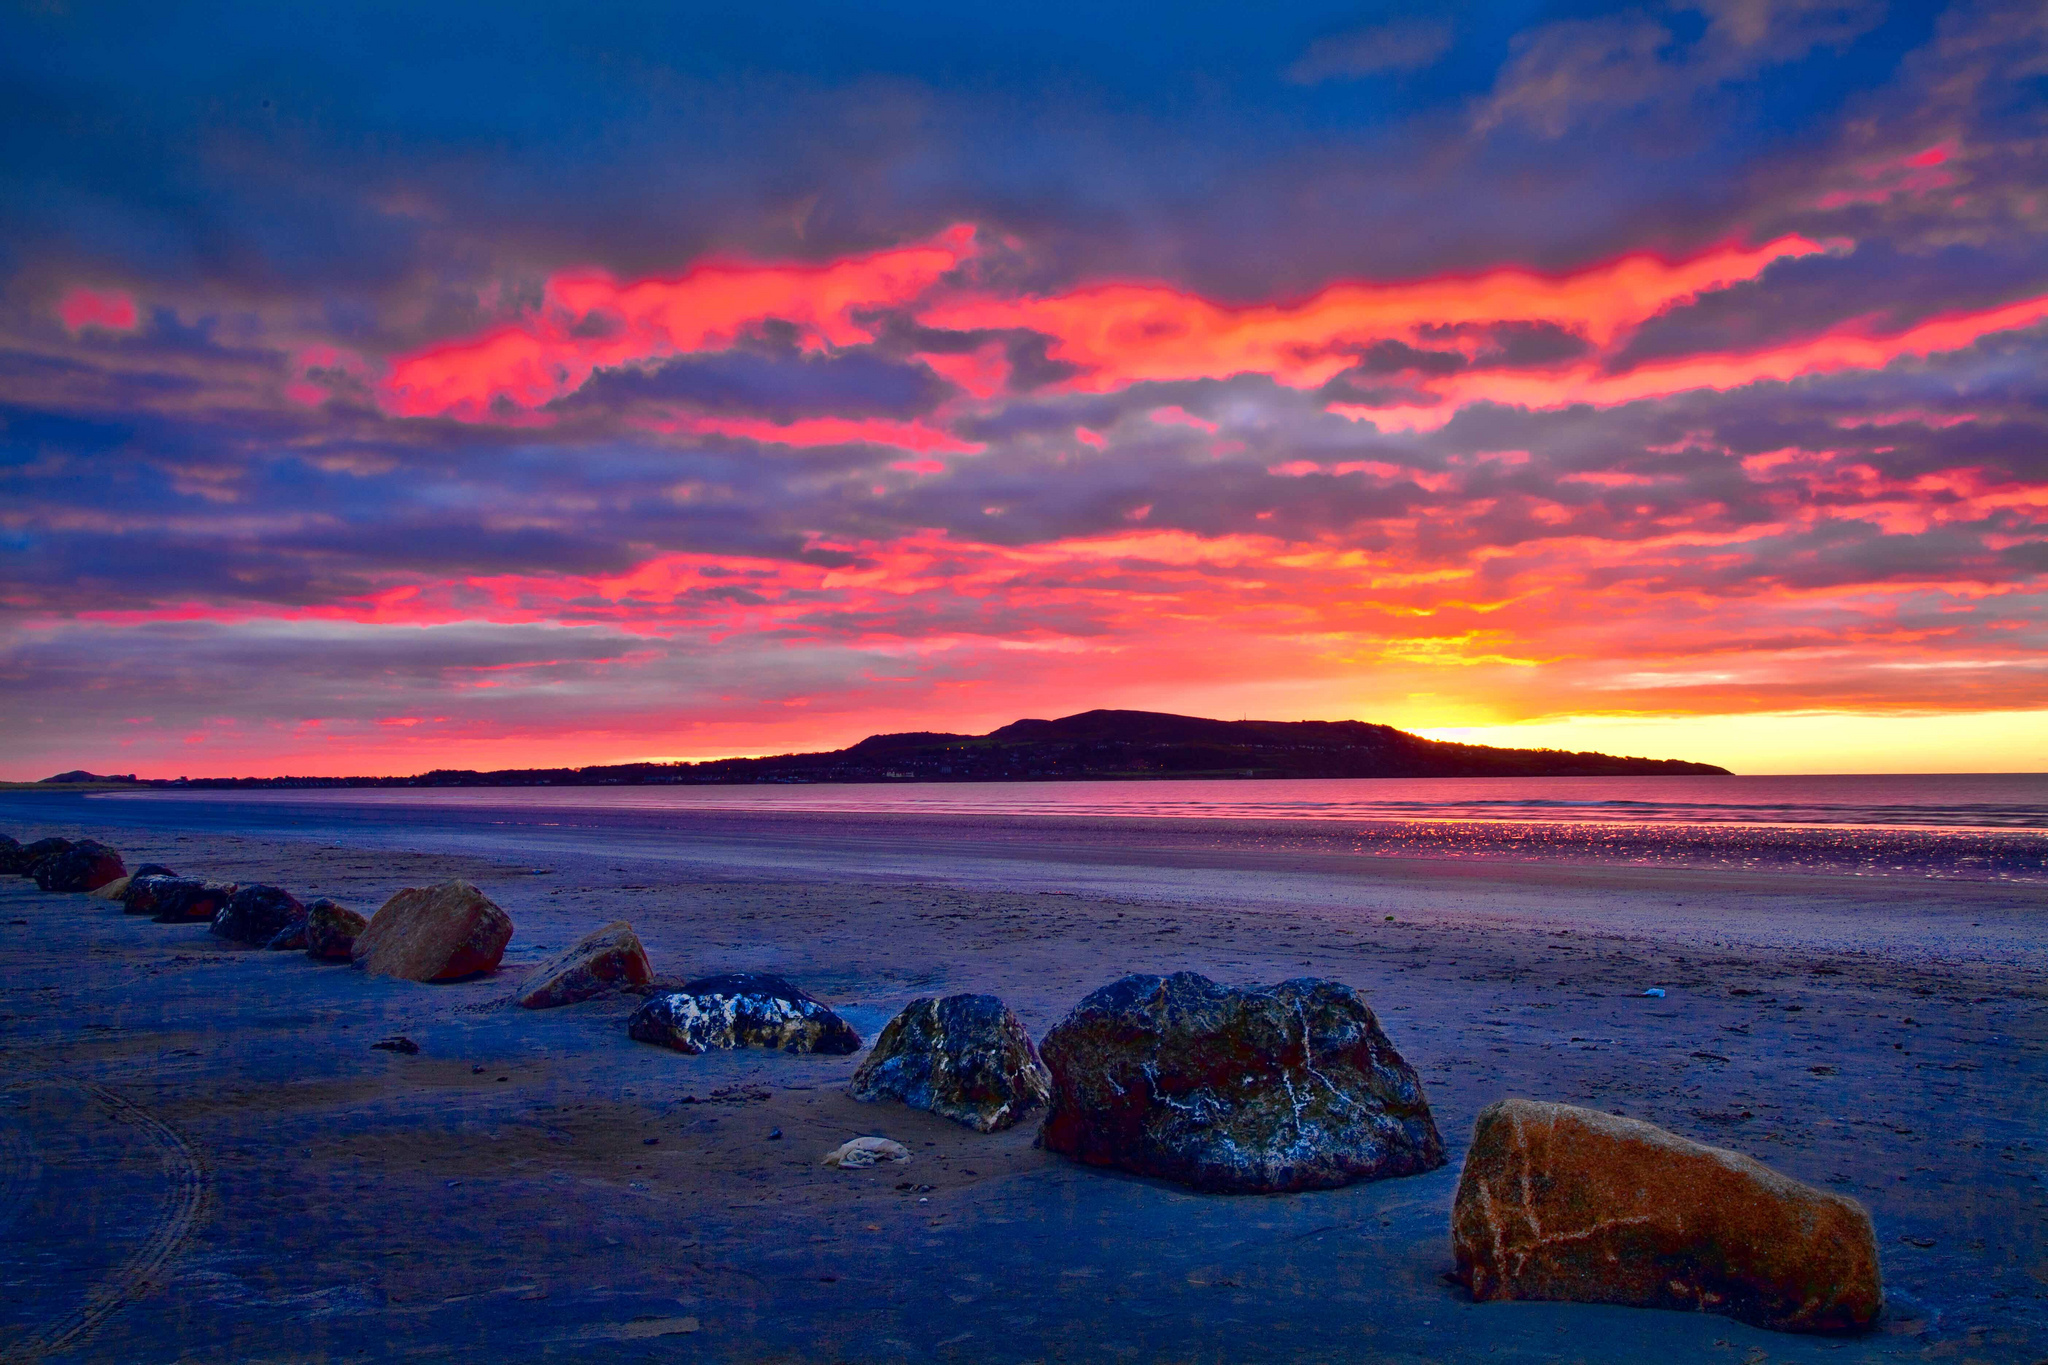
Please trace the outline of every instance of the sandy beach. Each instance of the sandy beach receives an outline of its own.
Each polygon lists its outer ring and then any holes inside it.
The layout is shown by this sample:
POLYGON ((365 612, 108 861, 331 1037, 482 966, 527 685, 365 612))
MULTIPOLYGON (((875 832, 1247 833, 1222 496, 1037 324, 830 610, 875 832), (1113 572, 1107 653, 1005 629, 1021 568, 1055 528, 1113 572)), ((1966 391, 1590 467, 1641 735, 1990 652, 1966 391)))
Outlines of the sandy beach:
POLYGON ((393 982, 122 915, 117 905, 0 880, 0 1052, 8 1079, 0 1106, 0 1355, 9 1360, 659 1359, 837 1361, 2038 1360, 2048 1355, 2048 1144, 2040 1119, 2048 1062, 2048 887, 1939 878, 1392 857, 1362 859, 1302 842, 1082 838, 912 822, 711 822, 695 838, 420 823, 235 830, 198 808, 11 796, 0 813, 16 838, 87 834, 190 875, 274 883, 370 911, 400 887, 460 876, 481 886, 517 923, 502 972, 444 987, 393 982), (626 1039, 632 995, 538 1013, 508 1003, 523 966, 612 918, 630 919, 665 978, 761 969, 788 975, 871 1036, 910 998, 968 990, 1000 994, 1039 1037, 1088 991, 1127 971, 1195 970, 1231 983, 1327 975, 1362 990, 1425 1082, 1452 1161, 1431 1175, 1303 1195, 1227 1198, 1074 1166, 1032 1148, 1034 1124, 988 1137, 895 1105, 855 1104, 842 1090, 859 1059, 748 1053, 684 1057, 626 1039), (1847 1339, 1777 1335, 1711 1316, 1552 1304, 1475 1304, 1446 1282, 1450 1196, 1476 1111, 1510 1093, 1639 1116, 1863 1200, 1876 1220, 1890 1307, 1878 1331, 1847 1339), (818 1158, 861 1133, 909 1145, 909 1165, 840 1173, 818 1158), (420 1044, 415 1057, 370 1047, 399 1033, 420 1044))

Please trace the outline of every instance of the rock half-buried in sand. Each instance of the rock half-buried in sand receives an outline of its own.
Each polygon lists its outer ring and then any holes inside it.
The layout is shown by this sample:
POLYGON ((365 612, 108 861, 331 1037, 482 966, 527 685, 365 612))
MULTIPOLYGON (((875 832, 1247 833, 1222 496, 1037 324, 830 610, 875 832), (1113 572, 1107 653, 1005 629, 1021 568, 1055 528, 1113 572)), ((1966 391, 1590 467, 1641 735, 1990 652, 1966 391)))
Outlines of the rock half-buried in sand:
POLYGON ((471 884, 453 879, 427 888, 406 888, 389 899, 354 941, 353 965, 374 974, 416 981, 450 981, 495 970, 514 931, 510 917, 471 884))
POLYGON ((573 945, 536 966, 521 985, 515 1002, 531 1010, 563 1006, 587 1000, 623 984, 646 985, 654 978, 645 950, 627 921, 614 921, 587 935, 573 945))
POLYGON ((256 945, 265 944, 281 931, 303 920, 306 908, 290 892, 268 884, 247 884, 239 887, 215 915, 212 924, 212 934, 231 941, 256 945))
POLYGON ((1417 1075, 1394 1048, 1363 999, 1342 983, 1302 978, 1263 988, 1230 988, 1188 971, 1169 976, 1129 975, 1091 994, 1048 1035, 1040 1051, 1054 1078, 1049 1110, 1039 1136, 1040 1145, 1083 1162, 1176 1180, 1207 1191, 1245 1193, 1331 1188, 1361 1180, 1426 1172, 1444 1164, 1442 1143, 1417 1075))
POLYGON ((235 883, 219 883, 172 877, 139 877, 131 881, 126 908, 130 914, 151 914, 158 923, 211 922, 239 889, 235 883))
POLYGON ((321 961, 346 961, 352 959, 355 940, 367 926, 368 920, 361 914, 324 897, 315 900, 308 906, 304 945, 309 956, 321 961))
POLYGON ((30 873, 41 891, 53 893, 91 892, 126 875, 126 870, 118 851, 92 840, 82 840, 65 849, 39 858, 30 873))
POLYGON ((984 1133, 1011 1127, 1028 1109, 1045 1102, 1051 1091, 1051 1076, 1019 1021, 999 998, 989 995, 958 994, 940 999, 923 998, 913 1001, 885 1026, 847 1089, 854 1099, 868 1102, 894 1100, 942 1115, 984 1133))
POLYGON ((1874 1232, 1867 1213, 1856 1201, 1800 1183, 1740 1154, 1693 1142, 1647 1123, 1566 1105, 1508 1098, 1481 1110, 1455 1198, 1451 1227, 1458 1274, 1477 1299, 1559 1300, 1712 1311, 1777 1331, 1854 1331, 1872 1324, 1883 1304, 1874 1232))
POLYGON ((680 991, 654 995, 631 1016, 628 1033, 632 1038, 695 1054, 715 1049, 772 1048, 794 1053, 851 1054, 861 1047, 860 1035, 828 1007, 780 977, 771 974, 733 973, 687 982, 680 991))

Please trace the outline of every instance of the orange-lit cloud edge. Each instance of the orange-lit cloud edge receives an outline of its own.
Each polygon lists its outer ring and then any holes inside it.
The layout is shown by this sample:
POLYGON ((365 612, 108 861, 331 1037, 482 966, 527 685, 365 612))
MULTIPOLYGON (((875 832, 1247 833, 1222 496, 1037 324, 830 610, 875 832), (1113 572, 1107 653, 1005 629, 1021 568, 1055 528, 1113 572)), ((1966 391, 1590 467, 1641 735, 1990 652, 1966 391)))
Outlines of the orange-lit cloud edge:
MULTIPOLYGON (((1092 704, 1221 706, 1263 696, 1300 714, 1355 714, 1438 728, 1604 716, 1676 719, 1809 709, 1814 679, 1827 679, 1833 711, 1871 716, 2028 710, 2040 680, 2017 650, 1978 649, 1960 659, 1905 604, 1933 595, 1964 603, 2016 590, 1993 583, 1901 579, 1828 590, 1773 584, 1726 596, 1662 580, 1822 518, 1857 518, 1902 535, 2011 510, 2039 519, 2048 490, 1959 470, 1922 482, 1892 480, 1823 452, 1788 450, 1765 461, 1782 494, 1777 522, 1721 532, 1683 523, 1626 542, 1575 531, 1570 507, 1530 505, 1555 531, 1535 546, 1446 557, 1412 555, 1434 513, 1386 526, 1393 548, 1366 552, 1334 538, 1205 537, 1165 528, 1009 547, 922 531, 878 543, 819 543, 856 556, 846 570, 728 556, 652 554, 623 576, 504 575, 437 581, 402 575, 355 601, 295 610, 201 602, 85 617, 102 622, 279 620, 418 627, 464 621, 592 627, 726 645, 758 639, 972 661, 960 690, 913 688, 931 729, 930 706, 980 721, 1092 704), (929 607, 934 598, 988 605, 997 623, 982 631, 929 607), (1030 659, 1019 685, 989 682, 988 659, 1030 659), (756 599, 742 607, 706 595, 741 575, 756 599), (1586 583, 1605 572, 1598 619, 1588 619, 1586 583), (1945 671, 1942 688, 1911 685, 1913 668, 1945 671)), ((1108 395, 1138 385, 1261 375, 1297 391, 1324 385, 1377 341, 1479 352, 1487 326, 1537 322, 1583 339, 1585 352, 1567 363, 1467 371, 1411 383, 1417 397, 1387 406, 1330 401, 1327 412, 1387 432, 1436 430, 1474 403, 1527 409, 1608 408, 1681 394, 1864 370, 1947 352, 2048 319, 2048 296, 1887 327, 1871 318, 1760 348, 1610 368, 1640 326, 1678 306, 1761 278, 1772 265, 1845 246, 1792 236, 1669 260, 1639 253, 1560 275, 1511 269, 1401 283, 1339 282, 1294 303, 1231 307, 1164 284, 1104 283, 1039 297, 1010 297, 976 282, 976 232, 962 225, 930 241, 811 265, 708 260, 676 275, 622 282, 589 270, 555 274, 539 309, 390 360, 375 387, 391 416, 517 426, 538 423, 599 371, 725 349, 772 319, 815 353, 874 341, 876 315, 894 310, 931 329, 1035 331, 1073 372, 1054 391, 1108 395)), ((715 435, 800 447, 862 442, 901 451, 897 472, 923 479, 981 451, 948 424, 997 401, 1007 377, 999 347, 919 358, 957 386, 957 396, 926 419, 902 422, 825 415, 784 423, 677 409, 646 420, 650 432, 680 441, 715 435)), ((583 760, 661 751, 702 754, 838 744, 879 725, 800 697, 769 703, 832 714, 766 725, 759 710, 672 728, 687 737, 661 744, 655 713, 617 730, 523 736, 520 753, 583 743, 583 760)), ((1452 487, 1459 476, 1378 461, 1297 462, 1273 471, 1452 487)), ((60 307, 67 328, 134 328, 133 298, 74 289, 60 307)), ((380 749, 356 734, 303 770, 346 771, 380 749)), ((1229 428, 1173 405, 1153 409, 1148 420, 1229 439, 1229 428)), ((505 748, 505 735, 446 733, 442 747, 471 757, 505 748)), ((847 705, 872 718, 893 713, 878 687, 847 705)), ((1113 452, 1119 432, 1077 428, 1075 442, 1113 452)), ((370 372, 362 358, 324 351, 307 362, 370 372)), ((410 733, 435 720, 388 717, 410 733)))

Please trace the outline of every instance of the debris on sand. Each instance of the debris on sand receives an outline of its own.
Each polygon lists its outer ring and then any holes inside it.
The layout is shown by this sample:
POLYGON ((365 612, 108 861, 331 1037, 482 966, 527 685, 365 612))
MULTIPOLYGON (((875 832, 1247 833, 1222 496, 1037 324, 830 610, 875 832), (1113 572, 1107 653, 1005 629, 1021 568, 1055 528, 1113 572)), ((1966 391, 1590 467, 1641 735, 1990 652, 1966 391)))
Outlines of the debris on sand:
POLYGON ((846 1169, 863 1169, 882 1162, 908 1162, 912 1155, 903 1145, 890 1139, 874 1136, 864 1136, 847 1141, 823 1158, 821 1164, 846 1169))

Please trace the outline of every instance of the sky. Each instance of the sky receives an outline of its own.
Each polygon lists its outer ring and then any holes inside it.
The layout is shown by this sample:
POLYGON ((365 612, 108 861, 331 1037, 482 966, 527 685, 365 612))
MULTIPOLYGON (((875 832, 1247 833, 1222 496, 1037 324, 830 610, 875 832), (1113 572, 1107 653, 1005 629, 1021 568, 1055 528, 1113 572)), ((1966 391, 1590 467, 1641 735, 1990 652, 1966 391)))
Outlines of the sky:
POLYGON ((882 731, 965 731, 1107 706, 1269 720, 1364 718, 1451 739, 1711 760, 1744 772, 2048 771, 2048 13, 2039 4, 1784 0, 1609 4, 746 5, 124 5, 48 0, 0 7, 0 779, 73 768, 157 776, 391 773, 830 749, 882 731))

